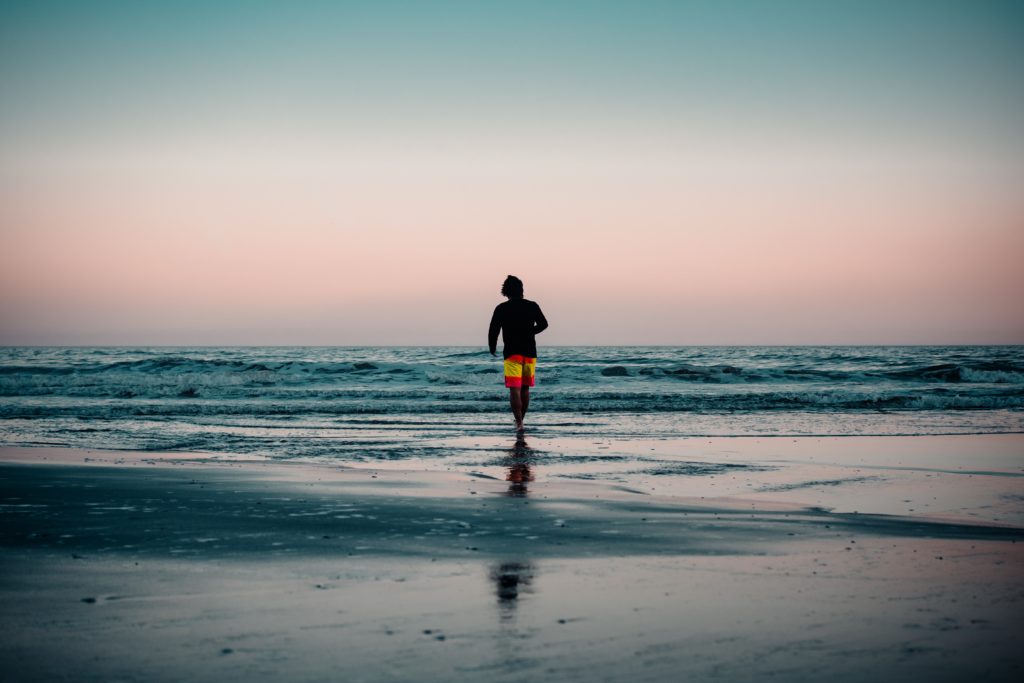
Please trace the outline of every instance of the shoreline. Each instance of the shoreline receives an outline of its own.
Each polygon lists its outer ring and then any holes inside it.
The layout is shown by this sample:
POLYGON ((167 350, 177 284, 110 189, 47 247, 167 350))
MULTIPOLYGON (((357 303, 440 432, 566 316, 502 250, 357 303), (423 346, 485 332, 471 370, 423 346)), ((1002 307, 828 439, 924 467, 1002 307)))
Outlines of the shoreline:
POLYGON ((670 500, 730 498, 822 508, 837 512, 874 513, 944 521, 1024 526, 1024 434, 895 436, 787 437, 587 438, 528 434, 525 441, 516 441, 509 435, 455 436, 430 440, 431 458, 412 451, 397 458, 279 458, 253 454, 173 452, 13 446, 0 447, 0 462, 172 466, 221 466, 286 473, 299 478, 336 477, 363 469, 426 483, 440 477, 468 476, 506 481, 525 471, 530 482, 520 482, 534 492, 599 489, 605 495, 616 489, 670 500))

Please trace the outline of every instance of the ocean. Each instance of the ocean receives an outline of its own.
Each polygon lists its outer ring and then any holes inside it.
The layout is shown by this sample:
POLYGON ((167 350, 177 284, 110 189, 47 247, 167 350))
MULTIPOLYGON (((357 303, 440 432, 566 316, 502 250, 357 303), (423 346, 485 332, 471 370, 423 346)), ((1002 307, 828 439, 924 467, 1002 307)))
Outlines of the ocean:
MULTIPOLYGON (((357 461, 442 457, 457 441, 512 432, 499 358, 474 347, 95 347, 19 347, 0 350, 0 445, 48 445, 103 449, 199 452, 290 459, 357 461)), ((709 436, 747 436, 987 434, 1024 432, 1024 346, 803 346, 799 347, 542 347, 527 425, 531 435, 617 440, 709 436)))

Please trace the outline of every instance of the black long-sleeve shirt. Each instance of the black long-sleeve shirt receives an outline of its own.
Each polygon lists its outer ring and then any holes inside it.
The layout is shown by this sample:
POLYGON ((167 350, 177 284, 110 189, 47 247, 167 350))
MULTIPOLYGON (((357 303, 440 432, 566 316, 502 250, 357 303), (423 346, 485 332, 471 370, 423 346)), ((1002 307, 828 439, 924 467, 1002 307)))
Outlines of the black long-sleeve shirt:
POLYGON ((535 336, 547 328, 548 324, 538 304, 532 301, 523 299, 510 299, 495 308, 490 324, 488 336, 489 348, 492 354, 496 352, 499 329, 502 333, 503 347, 503 357, 507 358, 513 355, 521 355, 533 358, 537 357, 535 336))

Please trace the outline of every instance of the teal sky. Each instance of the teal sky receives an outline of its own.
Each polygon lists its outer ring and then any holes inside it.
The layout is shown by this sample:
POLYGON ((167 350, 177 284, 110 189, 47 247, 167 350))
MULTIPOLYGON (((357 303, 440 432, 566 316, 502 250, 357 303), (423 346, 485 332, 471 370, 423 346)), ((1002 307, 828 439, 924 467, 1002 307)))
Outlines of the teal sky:
POLYGON ((471 343, 504 274, 519 272, 573 324, 552 330, 552 343, 1024 342, 1020 309, 1024 206, 1024 2, 909 0, 829 2, 546 2, 6 2, 0 3, 0 190, 3 244, 0 343, 471 343), (619 336, 592 323, 587 298, 621 293, 636 336, 619 336), (332 265, 315 255, 356 243, 365 258, 332 280, 307 274, 332 265), (146 269, 155 245, 172 264, 208 285, 204 293, 175 289, 173 270, 146 269), (395 325, 387 318, 416 318, 431 295, 451 302, 435 328, 395 325), (501 252, 514 218, 539 256, 517 260, 501 252), (699 277, 665 256, 692 259, 701 247, 722 266, 699 277), (663 312, 670 302, 702 331, 665 323, 663 312), (199 262, 188 248, 230 242, 199 262), (573 286, 598 274, 610 278, 606 289, 573 286), (638 245, 604 249, 588 245, 627 237, 638 245), (174 316, 159 320, 144 310, 144 297, 174 316), (466 265, 473 255, 489 249, 494 263, 466 265), (880 312, 877 293, 896 290, 896 299, 880 312), (228 276, 252 280, 249 290, 224 285, 228 276), (261 318, 253 299, 292 332, 261 318), (777 273, 766 268, 761 256, 788 264, 777 273), (477 247, 478 232, 494 238, 477 247))
POLYGON ((720 117, 741 123, 767 122, 791 128, 900 128, 918 126, 1020 144, 1024 54, 1024 4, 1012 2, 918 0, 829 2, 426 2, 44 2, 5 2, 1 19, 4 134, 74 137, 90 133, 150 135, 169 130, 198 132, 266 125, 346 128, 353 125, 408 135, 481 134, 537 132, 577 123, 596 129, 641 123, 673 130, 720 117))

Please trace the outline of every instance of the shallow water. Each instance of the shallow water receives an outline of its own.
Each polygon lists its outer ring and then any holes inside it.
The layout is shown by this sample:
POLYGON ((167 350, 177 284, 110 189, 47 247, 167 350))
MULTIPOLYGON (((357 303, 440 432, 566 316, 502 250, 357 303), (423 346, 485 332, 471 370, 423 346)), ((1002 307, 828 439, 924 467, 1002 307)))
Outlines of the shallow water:
MULTIPOLYGON (((275 458, 429 458, 439 440, 500 434, 510 428, 499 360, 471 347, 313 347, 79 348, 0 348, 0 445, 54 445, 98 448, 259 454, 275 458)), ((640 437, 973 434, 1024 432, 1024 346, 962 347, 542 347, 529 421, 534 434, 546 437, 592 437, 620 440, 640 437)))

